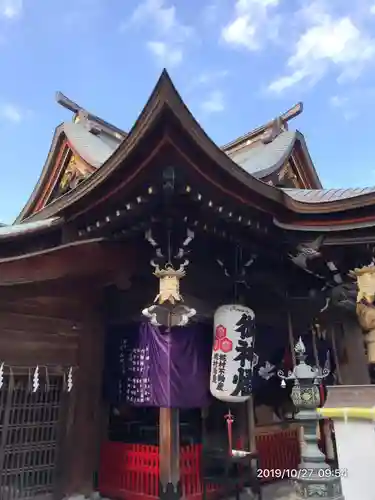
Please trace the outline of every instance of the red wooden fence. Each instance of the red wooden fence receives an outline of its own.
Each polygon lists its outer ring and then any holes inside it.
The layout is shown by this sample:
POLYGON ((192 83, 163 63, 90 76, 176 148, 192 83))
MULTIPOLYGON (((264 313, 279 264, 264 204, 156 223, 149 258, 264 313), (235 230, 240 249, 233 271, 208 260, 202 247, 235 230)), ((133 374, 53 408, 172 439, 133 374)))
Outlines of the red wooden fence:
MULTIPOLYGON (((119 442, 104 442, 101 449, 99 479, 99 491, 103 496, 107 496, 120 500, 145 500, 159 497, 159 455, 157 446, 117 443, 119 442)), ((264 470, 287 469, 297 468, 300 458, 298 431, 294 429, 288 429, 267 434, 263 434, 256 437, 256 443, 259 454, 259 467, 264 470)), ((182 492, 185 498, 197 500, 202 497, 201 464, 201 445, 191 445, 181 448, 180 457, 180 468, 182 492)), ((207 488, 208 497, 212 496, 220 488, 216 485, 210 484, 207 488)), ((268 482, 276 479, 274 474, 268 475, 264 474, 261 482, 268 482)))
POLYGON ((99 490, 101 494, 115 499, 138 500, 149 498, 159 498, 159 451, 157 446, 133 444, 128 444, 108 441, 103 443, 101 449, 99 473, 99 490))

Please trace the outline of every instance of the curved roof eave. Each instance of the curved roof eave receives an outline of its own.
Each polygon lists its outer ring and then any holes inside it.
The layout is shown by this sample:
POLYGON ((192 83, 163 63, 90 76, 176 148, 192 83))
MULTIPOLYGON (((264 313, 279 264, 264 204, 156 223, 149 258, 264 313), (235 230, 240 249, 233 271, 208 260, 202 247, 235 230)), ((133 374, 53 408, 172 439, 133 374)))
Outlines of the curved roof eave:
POLYGON ((14 222, 15 225, 21 222, 32 208, 35 202, 39 192, 42 190, 45 184, 48 180, 48 174, 55 154, 58 148, 57 147, 59 142, 62 138, 64 123, 61 123, 55 130, 48 154, 42 170, 38 180, 28 200, 18 216, 14 222))
POLYGON ((85 126, 80 123, 68 122, 62 122, 55 130, 49 152, 38 181, 28 201, 16 219, 15 224, 21 222, 32 208, 37 200, 39 193, 42 192, 45 185, 48 181, 55 155, 58 151, 58 145, 66 138, 69 146, 76 155, 85 163, 95 169, 101 167, 115 151, 119 145, 121 141, 114 141, 106 142, 88 130, 85 126))
POLYGON ((282 205, 283 194, 280 190, 259 180, 244 170, 232 160, 211 140, 191 114, 182 100, 169 77, 168 73, 164 69, 151 95, 141 113, 126 137, 114 152, 94 174, 82 182, 73 190, 51 203, 39 213, 31 215, 29 219, 48 217, 59 213, 65 208, 72 205, 99 186, 103 181, 109 177, 137 146, 140 141, 157 122, 161 115, 162 111, 168 108, 181 123, 186 133, 226 172, 249 189, 262 197, 282 205))
POLYGON ((301 213, 319 214, 335 212, 343 212, 368 206, 375 205, 375 187, 370 187, 366 188, 354 188, 332 189, 297 189, 283 188, 285 206, 294 212, 301 213))
POLYGON ((301 147, 309 168, 309 173, 317 189, 323 189, 323 186, 321 182, 316 169, 309 152, 304 135, 300 132, 301 131, 296 130, 296 135, 301 147))
POLYGON ((63 218, 59 217, 51 217, 51 218, 17 224, 9 225, 5 225, 0 227, 0 241, 6 240, 18 237, 23 236, 39 233, 58 226, 63 222, 63 218))
POLYGON ((278 220, 274 217, 273 221, 275 226, 288 230, 306 232, 317 232, 321 233, 330 232, 335 232, 350 231, 360 229, 370 228, 375 226, 375 219, 371 221, 363 222, 351 222, 338 224, 334 223, 322 225, 316 224, 302 224, 297 222, 293 223, 282 222, 278 220))

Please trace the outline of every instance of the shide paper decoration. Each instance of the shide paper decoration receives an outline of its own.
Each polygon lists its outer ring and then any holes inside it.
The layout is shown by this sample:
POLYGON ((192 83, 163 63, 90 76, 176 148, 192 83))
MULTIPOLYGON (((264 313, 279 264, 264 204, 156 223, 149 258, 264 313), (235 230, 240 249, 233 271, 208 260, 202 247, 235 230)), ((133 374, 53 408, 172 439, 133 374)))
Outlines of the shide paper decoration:
MULTIPOLYGON (((49 378, 50 374, 47 366, 41 366, 37 365, 34 369, 26 367, 29 373, 29 381, 30 389, 32 393, 37 393, 41 388, 41 371, 44 376, 45 381, 45 387, 47 391, 49 387, 49 378)), ((64 390, 69 393, 73 390, 73 367, 70 367, 66 373, 65 370, 63 374, 64 384, 64 390)), ((14 376, 14 369, 3 362, 0 365, 0 389, 3 388, 5 379, 7 374, 5 373, 7 369, 10 378, 14 376)), ((19 367, 13 367, 16 368, 21 368, 19 367)))
POLYGON ((34 393, 38 391, 40 385, 39 376, 39 367, 38 365, 35 369, 33 377, 32 388, 32 392, 34 392, 34 393))
POLYGON ((71 392, 73 388, 73 371, 72 367, 70 367, 68 372, 67 379, 67 392, 71 392))
POLYGON ((250 308, 240 305, 223 305, 216 310, 214 317, 214 336, 212 354, 210 381, 210 391, 215 398, 225 402, 244 402, 250 398, 252 391, 252 381, 254 364, 255 314, 250 308))
MULTIPOLYGON (((171 262, 172 258, 169 237, 168 250, 168 258, 165 259, 160 247, 154 239, 150 229, 145 235, 150 244, 156 249, 156 258, 150 261, 155 270, 153 274, 159 279, 159 292, 155 298, 153 305, 149 306, 142 310, 142 314, 149 319, 152 326, 165 326, 169 328, 176 326, 186 326, 190 318, 196 314, 196 310, 183 304, 183 299, 180 293, 180 281, 186 274, 185 268, 190 262, 185 258, 177 270, 171 262), (157 259, 162 262, 157 263, 157 259)), ((194 233, 188 229, 186 238, 173 259, 180 260, 184 258, 186 248, 194 237, 194 233)))

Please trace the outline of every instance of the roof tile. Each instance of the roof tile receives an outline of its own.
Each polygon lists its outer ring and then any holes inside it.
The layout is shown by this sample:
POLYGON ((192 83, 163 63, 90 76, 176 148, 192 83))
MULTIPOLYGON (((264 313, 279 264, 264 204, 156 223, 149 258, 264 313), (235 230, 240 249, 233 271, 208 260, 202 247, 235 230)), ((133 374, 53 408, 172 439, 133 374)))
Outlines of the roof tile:
POLYGON ((367 194, 375 193, 375 187, 368 187, 366 188, 353 188, 331 189, 298 189, 284 188, 283 190, 288 196, 297 201, 304 203, 309 203, 313 204, 335 202, 341 200, 358 197, 367 194))
POLYGON ((64 122, 64 131, 68 140, 75 151, 88 163, 92 166, 98 168, 111 156, 120 144, 122 140, 122 138, 117 141, 115 138, 99 134, 99 136, 90 132, 83 123, 64 122))
POLYGON ((296 131, 284 131, 277 136, 273 141, 267 144, 261 142, 251 147, 243 148, 227 155, 246 171, 255 177, 260 178, 268 176, 281 167, 291 152, 296 139, 296 131))

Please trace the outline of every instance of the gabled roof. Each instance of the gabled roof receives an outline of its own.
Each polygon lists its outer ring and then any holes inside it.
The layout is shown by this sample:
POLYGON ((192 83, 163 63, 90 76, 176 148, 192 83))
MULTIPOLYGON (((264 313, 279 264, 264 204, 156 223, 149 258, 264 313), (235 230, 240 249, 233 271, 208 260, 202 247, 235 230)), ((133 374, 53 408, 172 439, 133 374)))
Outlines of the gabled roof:
POLYGON ((114 137, 106 136, 102 134, 91 132, 85 123, 80 122, 76 123, 68 122, 63 123, 63 130, 73 151, 89 164, 94 167, 98 168, 102 166, 114 152, 118 147, 122 141, 122 138, 118 139, 114 137))
POLYGON ((228 154, 230 158, 247 172, 259 179, 266 177, 282 167, 285 162, 291 153, 297 139, 297 133, 294 131, 283 131, 271 142, 266 144, 261 141, 253 147, 240 149, 228 154))
POLYGON ((191 114, 175 88, 166 71, 161 76, 149 99, 129 133, 116 136, 117 132, 109 129, 108 124, 79 109, 77 115, 80 119, 74 123, 60 125, 56 131, 52 147, 40 180, 31 199, 18 220, 22 220, 26 216, 31 220, 38 220, 65 215, 68 208, 71 220, 101 204, 133 182, 149 166, 152 156, 164 145, 169 144, 178 149, 172 138, 174 132, 184 137, 184 141, 198 150, 201 160, 199 166, 186 156, 191 168, 202 180, 206 180, 222 194, 246 206, 257 208, 277 216, 275 223, 283 227, 312 225, 314 216, 323 217, 317 225, 342 224, 353 224, 353 217, 349 220, 349 214, 355 208, 374 206, 374 215, 369 216, 375 220, 375 197, 373 188, 358 190, 312 190, 278 189, 263 182, 258 178, 268 175, 283 164, 293 152, 295 144, 306 148, 303 136, 298 132, 283 130, 269 138, 255 141, 251 148, 243 147, 224 150, 215 145, 191 114), (74 152, 96 169, 75 188, 54 200, 39 212, 31 214, 30 209, 32 201, 46 182, 51 168, 55 148, 64 138, 74 152), (131 161, 137 153, 138 161, 131 161), (339 214, 334 221, 333 212, 339 214), (154 142, 150 145, 151 136, 154 142))
MULTIPOLYGON (((130 131, 118 146, 97 171, 74 189, 63 196, 53 201, 41 212, 30 216, 40 218, 49 217, 58 213, 67 206, 77 202, 88 193, 96 190, 98 186, 111 176, 112 172, 121 166, 147 135, 152 130, 156 130, 158 125, 167 119, 168 112, 171 120, 176 120, 184 130, 184 134, 206 153, 211 160, 219 165, 224 173, 237 182, 240 189, 232 194, 240 201, 246 203, 253 203, 249 200, 258 196, 262 199, 280 203, 282 198, 282 192, 258 180, 235 163, 219 147, 214 144, 188 110, 172 83, 167 72, 164 70, 160 78, 143 110, 130 131), (242 185, 255 192, 255 197, 251 197, 245 200, 240 193, 242 185)), ((93 152, 93 139, 84 144, 86 157, 93 152)), ((164 126, 159 126, 160 130, 164 130, 164 126)), ((65 131, 65 123, 61 127, 65 131)), ((226 191, 225 185, 222 192, 226 191)), ((84 141, 79 144, 80 148, 84 141)))
MULTIPOLYGON (((54 167, 56 147, 62 137, 65 137, 72 151, 93 168, 98 169, 113 155, 121 143, 126 142, 127 133, 92 114, 59 92, 57 96, 57 102, 74 113, 73 122, 65 122, 56 129, 52 146, 40 178, 28 202, 17 219, 18 222, 31 215, 31 210, 40 194, 54 167)), ((270 122, 264 126, 260 127, 222 148, 234 162, 240 166, 248 173, 259 179, 261 179, 280 168, 290 155, 297 140, 303 145, 303 136, 295 132, 287 132, 286 127, 286 121, 302 112, 302 105, 299 104, 277 119, 282 121, 284 131, 268 142, 257 140, 250 149, 248 145, 249 139, 244 144, 244 139, 251 137, 252 141, 267 133, 268 128, 273 126, 275 121, 270 122)), ((153 95, 164 89, 168 93, 176 95, 181 106, 186 108, 165 71, 164 71, 154 91, 153 95), (166 90, 168 86, 170 90, 166 90)))
POLYGON ((115 151, 123 139, 117 137, 91 130, 88 122, 82 121, 76 122, 65 122, 61 124, 56 128, 50 149, 39 179, 28 201, 16 220, 16 224, 29 216, 39 197, 45 190, 46 186, 50 182, 52 174, 58 160, 59 154, 64 143, 83 161, 95 169, 101 167, 115 151))

